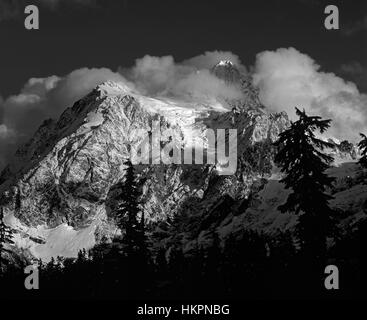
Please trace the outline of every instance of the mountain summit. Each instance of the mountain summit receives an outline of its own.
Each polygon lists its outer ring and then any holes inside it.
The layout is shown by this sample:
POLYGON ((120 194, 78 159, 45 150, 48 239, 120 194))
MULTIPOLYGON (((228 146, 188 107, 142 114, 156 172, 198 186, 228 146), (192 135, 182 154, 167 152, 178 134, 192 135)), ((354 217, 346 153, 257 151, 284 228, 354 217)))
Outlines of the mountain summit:
POLYGON ((224 80, 227 84, 240 84, 241 75, 239 70, 238 69, 231 61, 227 60, 220 60, 212 69, 212 73, 217 77, 220 79, 224 80))
POLYGON ((253 85, 252 76, 245 72, 240 70, 234 63, 229 60, 220 60, 210 71, 218 78, 224 81, 227 85, 232 86, 238 87, 241 91, 243 95, 242 99, 227 101, 229 105, 238 110, 263 109, 264 107, 260 101, 259 96, 259 90, 253 85))

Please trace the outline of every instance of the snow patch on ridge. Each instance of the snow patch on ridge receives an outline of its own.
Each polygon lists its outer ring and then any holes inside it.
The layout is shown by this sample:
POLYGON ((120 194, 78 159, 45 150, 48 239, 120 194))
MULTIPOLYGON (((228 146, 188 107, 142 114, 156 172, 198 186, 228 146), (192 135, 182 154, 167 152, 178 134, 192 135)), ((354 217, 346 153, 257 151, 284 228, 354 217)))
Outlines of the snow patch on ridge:
POLYGON ((58 256, 72 258, 76 258, 80 250, 85 249, 87 250, 91 248, 96 244, 95 237, 95 232, 99 222, 98 220, 93 221, 90 226, 79 230, 76 230, 72 227, 64 223, 54 228, 48 228, 43 225, 40 225, 36 227, 28 227, 23 224, 12 213, 5 215, 4 222, 17 232, 14 235, 13 240, 16 246, 21 249, 28 250, 36 259, 40 259, 45 262, 49 262, 53 258, 57 258, 58 256))

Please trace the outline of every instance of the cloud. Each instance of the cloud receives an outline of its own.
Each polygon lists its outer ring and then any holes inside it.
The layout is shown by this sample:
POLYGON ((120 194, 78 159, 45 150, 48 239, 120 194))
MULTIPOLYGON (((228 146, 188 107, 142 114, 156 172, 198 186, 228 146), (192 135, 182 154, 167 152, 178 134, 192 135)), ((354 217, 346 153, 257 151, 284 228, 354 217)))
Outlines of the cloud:
POLYGON ((258 54, 256 59, 255 72, 253 77, 255 85, 259 86, 261 100, 264 105, 275 111, 285 111, 294 119, 295 114, 294 107, 304 108, 309 114, 320 115, 325 118, 331 118, 333 122, 328 134, 339 139, 348 139, 355 141, 358 137, 359 132, 367 132, 367 96, 360 93, 355 84, 344 80, 333 73, 327 73, 320 71, 320 66, 316 64, 314 60, 307 55, 301 53, 293 48, 282 48, 275 51, 266 51, 258 54))
POLYGON ((166 92, 170 82, 175 81, 175 77, 177 77, 180 72, 176 66, 172 56, 155 57, 153 56, 147 55, 140 59, 137 59, 132 69, 125 70, 121 69, 121 73, 124 74, 135 83, 138 89, 145 94, 156 95, 160 95, 166 92))
POLYGON ((108 80, 127 83, 127 81, 119 74, 105 68, 97 69, 92 69, 83 68, 74 71, 64 77, 53 76, 45 78, 32 78, 25 84, 20 93, 9 97, 0 104, 0 168, 16 150, 18 146, 28 140, 33 133, 45 119, 52 118, 57 119, 65 109, 76 101, 84 96, 99 84, 108 80))
POLYGON ((120 72, 129 79, 134 82, 139 91, 145 94, 156 96, 173 96, 185 99, 202 99, 213 98, 236 99, 242 97, 242 93, 240 89, 226 84, 213 75, 209 70, 217 63, 221 60, 230 60, 240 68, 245 69, 237 56, 230 52, 213 51, 178 63, 177 64, 172 56, 155 57, 148 55, 136 60, 135 65, 130 69, 121 69, 120 72))
POLYGON ((56 88, 49 93, 48 97, 52 102, 57 104, 57 109, 61 112, 63 111, 66 105, 69 105, 87 94, 95 87, 99 84, 108 80, 130 84, 122 75, 107 68, 83 68, 74 71, 61 79, 56 88))
POLYGON ((190 73, 187 77, 182 78, 175 83, 169 88, 169 92, 176 96, 188 97, 193 98, 197 100, 209 98, 238 99, 242 98, 243 94, 239 88, 227 85, 223 81, 219 79, 215 76, 208 70, 204 69, 205 70, 198 71, 194 73, 190 73))

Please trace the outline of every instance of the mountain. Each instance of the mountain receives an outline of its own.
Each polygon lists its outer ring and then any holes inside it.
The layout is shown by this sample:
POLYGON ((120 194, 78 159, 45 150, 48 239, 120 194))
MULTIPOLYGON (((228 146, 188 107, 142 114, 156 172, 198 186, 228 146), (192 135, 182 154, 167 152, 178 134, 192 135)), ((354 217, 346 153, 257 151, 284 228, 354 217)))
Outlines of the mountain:
POLYGON ((242 77, 240 72, 237 68, 231 61, 227 60, 223 60, 219 62, 212 68, 212 72, 215 76, 229 84, 239 84, 241 80, 242 77))
MULTIPOLYGON (((237 129, 237 169, 233 175, 221 175, 221 164, 172 164, 168 165, 142 164, 135 166, 142 185, 144 210, 150 241, 157 247, 170 248, 178 242, 184 245, 187 252, 198 240, 204 245, 212 240, 212 231, 217 230, 222 239, 249 227, 260 228, 270 233, 295 222, 288 215, 280 217, 275 205, 287 195, 277 181, 279 175, 272 162, 274 150, 271 144, 290 123, 286 113, 268 113, 259 101, 256 88, 252 86, 249 75, 242 75, 235 66, 228 62, 220 62, 211 71, 224 81, 242 85, 245 99, 238 101, 240 108, 229 109, 225 102, 190 102, 169 98, 144 96, 122 84, 108 81, 98 86, 90 93, 65 111, 58 120, 46 120, 29 141, 17 151, 14 161, 5 168, 0 177, 0 195, 5 214, 5 222, 15 230, 16 248, 35 258, 40 258, 47 261, 56 256, 75 257, 81 248, 88 249, 101 242, 110 242, 118 231, 112 215, 114 204, 112 195, 114 186, 124 177, 126 160, 144 139, 142 132, 152 132, 152 123, 159 123, 162 130, 169 130, 182 139, 174 147, 181 149, 191 143, 193 136, 204 142, 208 129, 237 129)), ((172 141, 164 137, 160 144, 166 145, 172 141)))
POLYGON ((259 90, 252 85, 252 75, 246 72, 241 72, 235 64, 228 60, 220 60, 210 71, 218 78, 224 81, 228 85, 234 86, 239 88, 242 92, 244 96, 244 99, 233 100, 231 101, 227 101, 230 105, 236 109, 241 109, 241 110, 264 108, 261 103, 259 99, 259 90))

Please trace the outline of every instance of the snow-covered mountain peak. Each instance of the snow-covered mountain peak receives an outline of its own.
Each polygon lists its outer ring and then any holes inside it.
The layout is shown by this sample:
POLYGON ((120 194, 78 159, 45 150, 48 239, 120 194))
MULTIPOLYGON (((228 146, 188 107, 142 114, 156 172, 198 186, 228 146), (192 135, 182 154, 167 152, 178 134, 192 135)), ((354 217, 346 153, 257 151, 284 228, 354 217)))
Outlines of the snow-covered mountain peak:
POLYGON ((222 60, 216 64, 212 69, 212 73, 217 77, 220 79, 224 80, 227 84, 238 84, 240 83, 241 75, 240 71, 238 69, 231 61, 227 60, 222 60))
POLYGON ((125 83, 108 80, 102 83, 95 88, 95 90, 99 92, 103 95, 120 95, 132 93, 135 91, 127 85, 125 83))
POLYGON ((233 62, 229 60, 222 60, 218 62, 217 65, 218 66, 234 66, 233 62))

